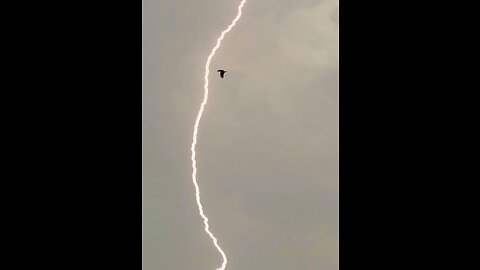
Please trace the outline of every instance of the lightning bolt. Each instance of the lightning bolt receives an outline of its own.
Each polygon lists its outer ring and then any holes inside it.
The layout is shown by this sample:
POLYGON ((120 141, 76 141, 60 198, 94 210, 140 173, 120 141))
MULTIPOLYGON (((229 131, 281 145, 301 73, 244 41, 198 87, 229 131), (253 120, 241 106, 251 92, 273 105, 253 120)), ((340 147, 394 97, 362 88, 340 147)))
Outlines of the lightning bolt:
POLYGON ((192 166, 193 171, 192 174, 192 180, 195 187, 196 195, 196 200, 200 214, 203 219, 205 227, 205 232, 209 235, 213 242, 213 243, 223 258, 222 266, 216 270, 224 270, 226 266, 227 262, 227 258, 224 252, 218 244, 217 238, 210 232, 209 228, 208 219, 205 215, 203 209, 200 198, 200 194, 199 187, 197 183, 196 174, 197 170, 196 165, 196 154, 195 147, 197 142, 198 126, 208 99, 208 87, 209 83, 208 79, 209 73, 209 68, 211 60, 220 46, 222 41, 227 33, 232 29, 240 18, 242 14, 242 9, 246 1, 247 0, 242 0, 238 7, 238 11, 237 15, 228 27, 222 32, 215 45, 208 57, 205 66, 205 73, 204 80, 205 78, 204 91, 204 97, 202 102, 195 122, 193 134, 193 141, 191 147, 192 156, 191 154, 192 166))

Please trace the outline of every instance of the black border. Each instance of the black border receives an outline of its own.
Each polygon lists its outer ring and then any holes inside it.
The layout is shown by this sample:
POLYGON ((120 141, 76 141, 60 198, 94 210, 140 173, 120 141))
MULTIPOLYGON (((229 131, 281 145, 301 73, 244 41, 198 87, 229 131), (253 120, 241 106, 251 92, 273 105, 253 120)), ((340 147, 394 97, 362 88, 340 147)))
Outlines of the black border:
POLYGON ((13 130, 18 143, 11 143, 15 148, 11 160, 18 160, 19 168, 13 169, 16 188, 11 203, 19 206, 14 219, 19 232, 14 234, 21 258, 14 263, 31 264, 36 268, 81 269, 141 269, 142 235, 142 16, 142 1, 92 2, 72 2, 24 3, 16 9, 15 18, 10 21, 16 36, 8 41, 15 42, 14 64, 10 69, 19 72, 11 91, 17 97, 8 99, 14 108, 10 109, 11 115, 17 117, 13 130))

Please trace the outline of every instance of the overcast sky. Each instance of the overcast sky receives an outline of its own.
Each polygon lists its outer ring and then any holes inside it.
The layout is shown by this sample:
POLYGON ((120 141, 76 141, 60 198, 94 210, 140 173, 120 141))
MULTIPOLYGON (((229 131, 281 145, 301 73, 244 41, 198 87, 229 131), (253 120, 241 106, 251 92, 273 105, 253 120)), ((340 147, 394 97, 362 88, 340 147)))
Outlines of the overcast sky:
MULTIPOLYGON (((213 233, 228 257, 227 270, 286 270, 299 269, 338 270, 338 80, 338 0, 247 0, 240 21, 225 38, 211 63, 209 98, 199 129, 197 149, 197 174, 203 205, 213 233), (228 69, 224 80, 219 78, 216 69, 228 69)), ((194 122, 203 96, 204 64, 219 35, 235 18, 240 0, 143 0, 143 270, 215 270, 223 260, 206 233, 195 200, 195 192, 191 177, 190 149, 194 122)))

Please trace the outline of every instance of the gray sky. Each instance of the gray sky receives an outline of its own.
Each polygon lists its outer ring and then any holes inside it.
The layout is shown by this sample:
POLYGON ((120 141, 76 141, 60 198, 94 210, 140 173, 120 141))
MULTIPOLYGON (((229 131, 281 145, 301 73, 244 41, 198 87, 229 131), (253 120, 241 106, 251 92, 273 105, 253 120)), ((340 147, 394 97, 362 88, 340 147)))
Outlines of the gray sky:
MULTIPOLYGON (((197 173, 204 209, 213 232, 228 257, 227 270, 273 270, 312 269, 331 270, 338 269, 338 10, 338 0, 247 0, 241 19, 225 38, 211 63, 209 98, 199 129, 197 149, 197 173), (220 79, 215 70, 220 68, 228 70, 224 80, 220 79)), ((198 213, 191 176, 190 148, 194 123, 203 95, 204 64, 219 35, 235 17, 240 0, 208 0, 203 1, 169 0, 143 0, 143 269, 213 270, 221 265, 222 259, 204 230, 203 222, 198 213)))

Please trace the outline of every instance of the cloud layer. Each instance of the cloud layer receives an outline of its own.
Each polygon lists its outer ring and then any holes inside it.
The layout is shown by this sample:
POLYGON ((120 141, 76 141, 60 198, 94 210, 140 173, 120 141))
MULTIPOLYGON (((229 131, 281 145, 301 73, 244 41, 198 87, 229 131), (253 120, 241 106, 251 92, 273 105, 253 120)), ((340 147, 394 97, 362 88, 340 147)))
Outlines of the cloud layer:
MULTIPOLYGON (((213 231, 229 259, 228 269, 318 269, 331 270, 338 269, 338 1, 247 0, 242 17, 235 28, 226 38, 211 64, 212 71, 222 67, 229 71, 224 80, 216 79, 211 72, 209 101, 200 125, 197 149, 198 177, 204 207, 213 231)), ((203 69, 206 58, 220 32, 235 16, 237 1, 160 1, 144 0, 144 73, 143 108, 144 171, 143 184, 144 269, 215 269, 222 260, 204 232, 202 221, 198 215, 191 180, 190 148, 193 124, 203 92, 203 69)))

